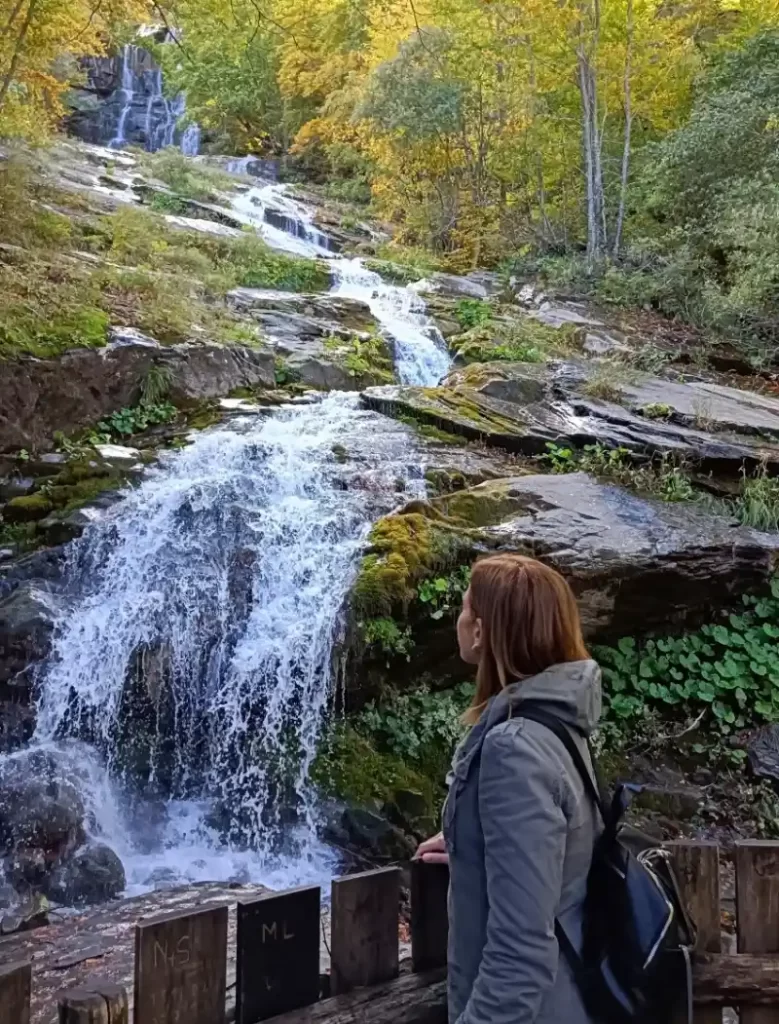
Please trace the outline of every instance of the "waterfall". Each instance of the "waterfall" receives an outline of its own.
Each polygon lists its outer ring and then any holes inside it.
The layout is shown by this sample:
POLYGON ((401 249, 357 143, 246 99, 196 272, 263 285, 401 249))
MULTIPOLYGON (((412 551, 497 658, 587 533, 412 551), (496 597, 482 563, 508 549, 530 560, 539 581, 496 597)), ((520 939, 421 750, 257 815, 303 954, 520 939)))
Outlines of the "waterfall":
POLYGON ((198 155, 200 150, 201 134, 200 126, 196 123, 192 123, 187 126, 182 135, 180 146, 182 153, 186 156, 193 157, 198 155))
MULTIPOLYGON (((125 827, 120 853, 133 886, 144 886, 163 853, 181 878, 198 876, 194 862, 205 858, 213 871, 214 850, 229 850, 255 878, 277 877, 286 868, 291 881, 329 861, 316 836, 316 810, 307 777, 333 693, 333 663, 343 602, 354 579, 364 539, 372 521, 399 503, 398 480, 406 480, 410 495, 422 493, 422 473, 409 436, 399 424, 360 409, 356 395, 331 394, 315 405, 297 406, 201 434, 189 448, 168 456, 100 522, 92 525, 71 549, 67 575, 72 596, 59 624, 53 651, 40 683, 35 743, 48 746, 67 737, 88 741, 106 766, 108 776, 143 798, 161 797, 167 802, 166 825, 156 837, 125 827), (346 447, 350 459, 343 465, 332 452, 335 445, 346 447)), ((116 843, 119 797, 107 787, 95 812, 97 833, 116 843)), ((235 862, 226 856, 223 877, 231 877, 235 862)))
MULTIPOLYGON (((142 143, 150 153, 174 145, 179 122, 186 111, 186 100, 183 93, 170 100, 165 96, 162 69, 153 62, 148 52, 128 43, 123 49, 121 56, 121 102, 114 136, 108 144, 114 148, 120 148, 130 142, 142 143)), ((194 156, 198 154, 200 145, 200 127, 192 123, 182 134, 180 146, 185 155, 194 156)))
POLYGON ((427 315, 424 301, 414 289, 385 283, 379 275, 367 269, 361 259, 334 258, 331 243, 313 222, 309 208, 289 196, 285 185, 273 183, 253 188, 233 201, 233 210, 247 223, 255 227, 270 245, 298 255, 329 259, 335 282, 332 294, 366 302, 383 332, 394 345, 396 369, 401 383, 434 386, 449 370, 451 362, 443 337, 427 315))
POLYGON ((127 120, 135 98, 135 76, 132 65, 132 55, 135 48, 128 44, 123 47, 121 59, 121 85, 122 103, 117 124, 116 133, 108 145, 113 148, 120 148, 126 144, 126 128, 127 120))
POLYGON ((444 340, 426 313, 425 303, 419 294, 411 288, 385 284, 379 275, 367 269, 361 259, 337 259, 331 263, 336 282, 332 294, 365 301, 384 332, 394 343, 396 371, 402 384, 434 386, 448 373, 451 363, 444 340))
MULTIPOLYGON (((423 466, 412 435, 396 421, 362 409, 355 394, 333 393, 306 404, 292 404, 201 432, 185 450, 169 452, 71 545, 51 654, 38 676, 36 731, 29 751, 44 750, 59 758, 64 776, 84 791, 90 834, 111 844, 124 862, 130 894, 158 885, 207 880, 257 881, 275 887, 327 881, 337 868, 336 857, 320 838, 319 810, 308 778, 321 733, 334 704, 343 605, 354 582, 371 523, 401 503, 424 494, 423 466)), ((261 232, 287 250, 331 258, 336 294, 364 298, 394 342, 399 375, 410 382, 435 385, 448 360, 415 292, 386 286, 358 261, 332 258, 330 241, 313 225, 309 211, 277 186, 259 188, 260 203, 235 201, 261 232), (274 224, 264 219, 271 201, 278 214, 274 224)))

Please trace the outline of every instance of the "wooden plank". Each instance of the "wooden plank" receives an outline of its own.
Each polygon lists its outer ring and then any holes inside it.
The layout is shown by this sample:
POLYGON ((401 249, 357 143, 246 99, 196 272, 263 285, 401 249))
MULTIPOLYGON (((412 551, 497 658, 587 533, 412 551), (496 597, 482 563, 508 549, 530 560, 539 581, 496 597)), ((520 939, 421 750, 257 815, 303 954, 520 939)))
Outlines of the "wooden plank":
MULTIPOLYGON (((719 849, 715 843, 681 841, 667 844, 673 856, 673 863, 685 903, 691 916, 697 927, 697 953, 721 953, 721 904, 719 862, 719 849)), ((722 1010, 717 1007, 701 1007, 695 1011, 694 1024, 722 1024, 722 1010)), ((687 1005, 678 1009, 674 1021, 678 1024, 688 1024, 687 1005)))
POLYGON ((136 929, 134 1015, 135 1024, 223 1024, 225 1016, 226 969, 228 912, 225 906, 189 915, 170 914, 140 922, 136 929))
POLYGON ((312 886, 237 904, 237 971, 236 1024, 255 1024, 270 1017, 314 1003, 319 998, 320 978, 319 962, 321 890, 312 886))
POLYGON ((127 991, 122 987, 107 981, 97 980, 81 988, 68 991, 61 994, 58 1001, 59 1024, 129 1024, 129 1011, 127 991))
POLYGON ((764 956, 743 954, 725 955, 702 954, 696 956, 693 974, 696 1006, 750 1006, 754 1007, 779 1004, 779 957, 774 955, 764 956))
POLYGON ((399 941, 398 937, 400 886, 400 868, 387 868, 335 879, 332 884, 331 940, 331 991, 335 996, 357 987, 376 985, 397 977, 399 968, 399 941))
POLYGON ((421 861, 413 861, 411 865, 411 938, 413 971, 419 973, 445 966, 447 962, 448 928, 448 904, 449 870, 446 864, 427 864, 421 861))
MULTIPOLYGON (((737 938, 739 953, 764 954, 779 954, 779 842, 737 842, 735 851, 736 871, 737 938)), ((740 1013, 740 1024, 779 1024, 779 1008, 755 1007, 745 1006, 740 1013)))
POLYGON ((272 1024, 447 1024, 447 986, 445 970, 440 969, 424 974, 407 974, 386 984, 358 990, 351 993, 323 1000, 311 1006, 272 1019, 272 1024))
POLYGON ((0 1024, 10 1023, 17 1024, 30 1024, 31 976, 31 965, 27 963, 16 963, 0 968, 0 1024))

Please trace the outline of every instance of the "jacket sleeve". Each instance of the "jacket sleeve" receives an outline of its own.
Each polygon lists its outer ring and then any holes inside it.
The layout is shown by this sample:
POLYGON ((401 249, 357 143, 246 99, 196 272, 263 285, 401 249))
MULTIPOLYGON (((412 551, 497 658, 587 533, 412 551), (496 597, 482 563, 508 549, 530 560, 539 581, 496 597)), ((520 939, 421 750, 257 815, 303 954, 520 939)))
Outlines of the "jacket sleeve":
POLYGON ((537 1019, 545 995, 555 983, 558 961, 555 920, 560 902, 567 833, 566 819, 561 806, 561 780, 533 735, 525 732, 525 722, 511 722, 494 730, 485 741, 481 759, 479 783, 479 808, 484 839, 488 908, 486 942, 478 974, 469 1001, 456 1024, 533 1024, 537 1019))

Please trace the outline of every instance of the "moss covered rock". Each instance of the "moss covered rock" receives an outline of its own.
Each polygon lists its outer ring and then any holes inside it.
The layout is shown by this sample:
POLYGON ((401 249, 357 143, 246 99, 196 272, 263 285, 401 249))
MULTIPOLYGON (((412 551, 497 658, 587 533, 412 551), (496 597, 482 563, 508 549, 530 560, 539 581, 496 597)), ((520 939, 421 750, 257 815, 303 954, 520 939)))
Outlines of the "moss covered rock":
POLYGON ((31 495, 14 498, 4 506, 2 512, 4 520, 11 524, 19 524, 35 522, 43 519, 53 511, 54 505, 51 499, 41 492, 31 495))
POLYGON ((395 607, 406 608, 416 595, 416 585, 433 572, 454 565, 467 546, 456 530, 431 505, 415 503, 403 512, 385 517, 374 526, 369 538, 370 550, 363 560, 353 592, 353 603, 358 616, 375 616, 387 614, 395 607))

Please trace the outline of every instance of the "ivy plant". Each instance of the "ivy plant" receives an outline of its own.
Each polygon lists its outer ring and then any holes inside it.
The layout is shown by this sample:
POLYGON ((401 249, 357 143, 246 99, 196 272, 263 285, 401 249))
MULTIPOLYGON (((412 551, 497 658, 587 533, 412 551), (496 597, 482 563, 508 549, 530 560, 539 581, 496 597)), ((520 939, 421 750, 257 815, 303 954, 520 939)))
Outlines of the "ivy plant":
POLYGON ((676 715, 682 712, 708 717, 709 724, 725 735, 753 724, 779 721, 779 579, 775 578, 770 585, 770 594, 761 597, 747 596, 742 597, 743 610, 729 614, 723 621, 705 625, 698 631, 675 637, 661 637, 640 642, 631 637, 622 638, 615 647, 599 647, 594 651, 603 668, 607 717, 625 723, 641 719, 652 709, 659 708, 676 715))

